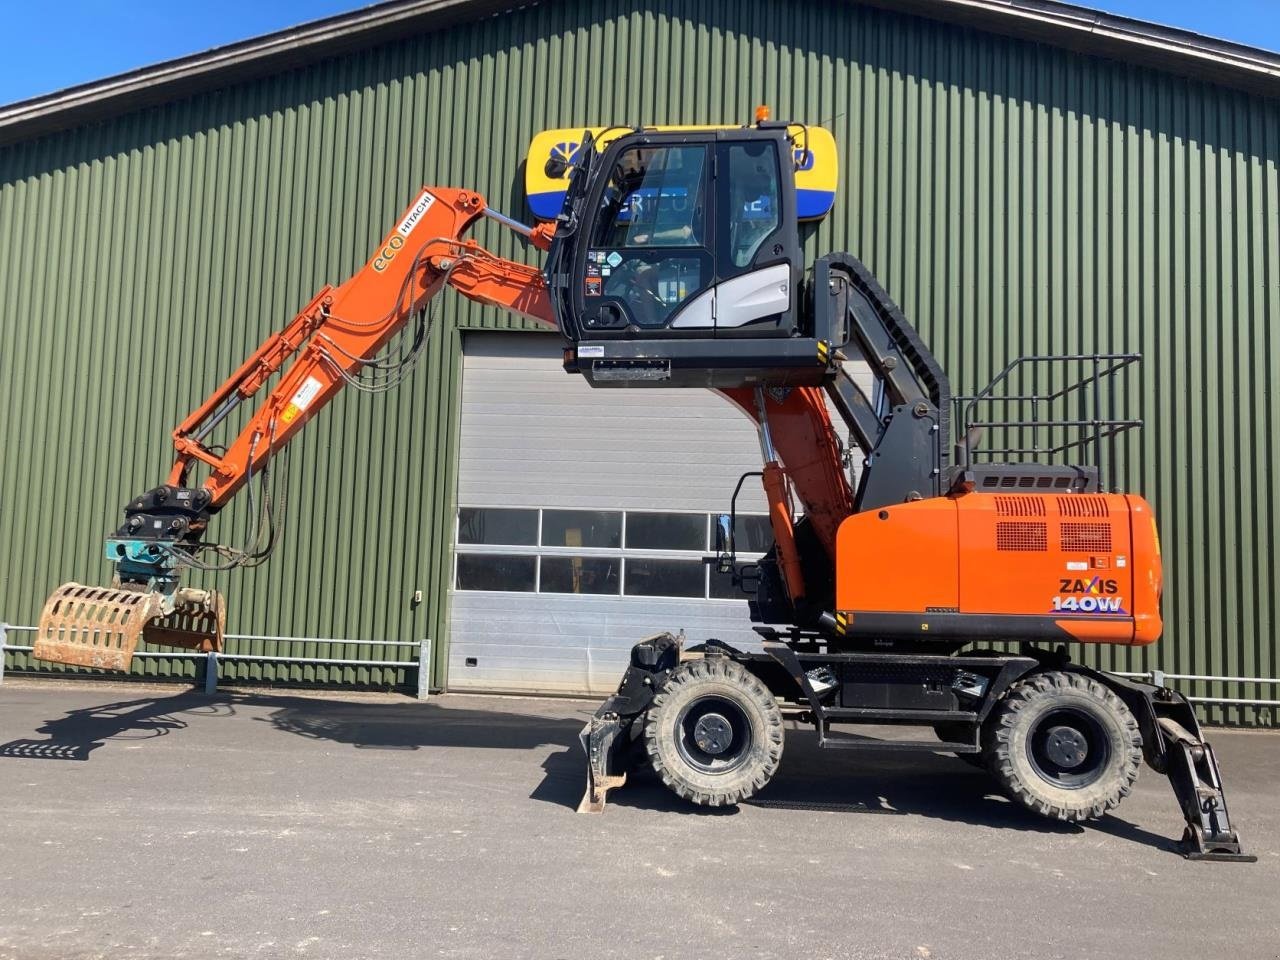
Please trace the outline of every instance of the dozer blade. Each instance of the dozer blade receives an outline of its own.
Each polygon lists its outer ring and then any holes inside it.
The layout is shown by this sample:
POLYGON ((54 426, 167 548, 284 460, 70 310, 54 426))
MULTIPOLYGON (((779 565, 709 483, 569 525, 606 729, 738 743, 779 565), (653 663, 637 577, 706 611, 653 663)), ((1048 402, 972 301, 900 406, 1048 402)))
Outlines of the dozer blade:
MULTIPOLYGON (((627 778, 625 771, 618 771, 615 756, 618 738, 624 731, 624 726, 617 714, 607 709, 615 698, 610 698, 580 732, 580 740, 587 757, 587 781, 584 794, 577 809, 577 813, 600 813, 604 812, 608 791, 624 786, 627 778)), ((624 725, 629 729, 631 720, 624 725)))
POLYGON ((46 602, 40 618, 33 654, 39 660, 106 670, 128 671, 139 640, 204 651, 221 649, 225 614, 223 599, 217 592, 180 590, 174 611, 165 616, 163 598, 155 592, 85 586, 70 582, 56 589, 46 602))

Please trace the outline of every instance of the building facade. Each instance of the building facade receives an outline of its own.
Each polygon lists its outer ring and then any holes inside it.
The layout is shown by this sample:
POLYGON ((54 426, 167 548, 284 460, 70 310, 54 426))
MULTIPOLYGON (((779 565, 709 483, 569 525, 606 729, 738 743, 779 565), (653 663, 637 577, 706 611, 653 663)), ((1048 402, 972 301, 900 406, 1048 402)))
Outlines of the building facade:
MULTIPOLYGON (((869 265, 938 355, 959 393, 976 390, 1015 356, 1032 353, 1141 352, 1145 360, 1120 397, 1146 425, 1121 445, 1117 479, 1153 501, 1164 544, 1166 637, 1154 650, 1094 649, 1084 656, 1104 668, 1255 678, 1280 676, 1276 622, 1280 488, 1270 454, 1280 415, 1275 325, 1280 304, 1280 57, 1057 5, 960 4, 950 0, 859 3, 632 0, 540 2, 507 9, 483 2, 404 0, 0 110, 0 620, 32 624, 49 589, 68 579, 99 583, 109 573, 100 546, 127 499, 168 473, 170 429, 319 287, 355 271, 420 184, 470 186, 516 218, 528 219, 521 164, 536 131, 584 123, 747 123, 756 105, 833 131, 841 159, 835 210, 803 233, 808 256, 846 249, 869 265)), ((749 632, 744 605, 702 568, 710 514, 725 508, 739 473, 757 466, 753 427, 708 394, 593 391, 559 372, 557 337, 445 294, 421 365, 397 393, 341 396, 295 443, 282 475, 288 495, 285 541, 265 567, 221 577, 236 633, 351 639, 343 657, 384 657, 374 640, 433 638, 437 686, 602 693, 616 680, 629 642, 662 628, 729 637, 749 632)), ((239 679, 396 684, 407 670, 252 664, 232 668, 239 679)), ((1202 696, 1276 700, 1273 685, 1186 682, 1180 688, 1202 696)), ((534 260, 511 235, 482 224, 476 236, 504 256, 534 260)), ((1213 707, 1211 719, 1271 724, 1266 705, 1213 707)), ((179 677, 195 670, 189 662, 146 659, 137 672, 179 677)), ((234 507, 217 519, 221 539, 241 540, 247 518, 234 507)), ((32 666, 11 652, 10 670, 32 666)))

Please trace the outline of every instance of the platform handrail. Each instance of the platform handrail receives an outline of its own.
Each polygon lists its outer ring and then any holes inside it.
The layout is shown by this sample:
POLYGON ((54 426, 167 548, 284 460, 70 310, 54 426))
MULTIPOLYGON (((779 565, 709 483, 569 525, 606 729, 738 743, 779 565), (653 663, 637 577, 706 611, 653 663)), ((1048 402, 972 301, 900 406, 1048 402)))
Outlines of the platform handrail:
POLYGON ((1093 465, 1098 471, 1101 488, 1109 488, 1108 470, 1114 457, 1104 457, 1104 445, 1111 455, 1116 436, 1143 426, 1141 419, 1115 417, 1112 411, 1116 404, 1114 380, 1126 369, 1142 360, 1139 353, 1099 353, 1087 354, 1022 356, 1011 361, 984 387, 976 393, 952 397, 956 428, 959 467, 968 472, 980 461, 995 463, 997 457, 1061 457, 1072 451, 1092 449, 1093 465), (1067 385, 1041 393, 1025 391, 1019 378, 1017 391, 1006 393, 996 392, 1020 377, 1044 367, 1060 370, 1067 376, 1072 369, 1080 371, 1067 385), (1005 445, 980 444, 973 434, 997 429, 1005 445), (1077 412, 1054 414, 1060 401, 1064 407, 1075 400, 1077 412), (979 405, 992 411, 990 416, 979 417, 979 405), (1052 437, 1055 430, 1061 439, 1044 441, 1043 436, 1052 437), (1011 407, 1023 415, 1010 415, 1011 407))

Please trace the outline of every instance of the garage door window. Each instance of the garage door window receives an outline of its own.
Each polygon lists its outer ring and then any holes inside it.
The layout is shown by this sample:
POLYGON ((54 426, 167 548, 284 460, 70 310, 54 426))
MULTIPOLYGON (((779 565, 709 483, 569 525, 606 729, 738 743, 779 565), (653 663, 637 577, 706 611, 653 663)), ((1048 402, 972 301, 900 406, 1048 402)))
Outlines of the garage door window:
POLYGON ((458 555, 456 584, 459 590, 532 592, 536 591, 537 558, 532 556, 517 556, 483 553, 464 553, 458 555))
POLYGON ((699 560, 683 560, 652 558, 627 558, 626 592, 627 596, 702 598, 705 590, 705 565, 699 560))
POLYGON ((622 562, 619 558, 607 557, 575 557, 545 556, 540 558, 541 575, 540 592, 591 595, 618 595, 622 562))
POLYGON ((459 513, 458 544, 475 544, 498 545, 535 545, 538 541, 538 511, 534 509, 488 508, 461 508, 459 513))
POLYGON ((568 510, 547 509, 542 511, 542 526, 541 545, 555 547, 617 548, 621 546, 622 526, 622 513, 606 511, 568 510))
POLYGON ((629 512, 626 517, 626 545, 628 549, 657 550, 705 550, 707 545, 707 514, 698 514, 629 512))
MULTIPOLYGON (((744 595, 712 572, 702 559, 710 550, 713 516, 703 513, 480 507, 459 508, 456 546, 455 590, 696 599, 744 599, 744 595)), ((745 515, 737 517, 736 541, 740 558, 746 562, 758 558, 772 543, 767 516, 745 515)))

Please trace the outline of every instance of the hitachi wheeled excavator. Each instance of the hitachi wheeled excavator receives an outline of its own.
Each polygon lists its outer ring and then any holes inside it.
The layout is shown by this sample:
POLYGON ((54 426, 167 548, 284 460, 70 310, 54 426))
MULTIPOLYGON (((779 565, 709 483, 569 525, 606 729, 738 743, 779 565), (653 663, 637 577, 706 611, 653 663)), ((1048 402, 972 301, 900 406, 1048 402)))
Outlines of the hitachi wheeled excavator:
POLYGON ((636 644, 618 688, 581 733, 589 773, 581 809, 598 812, 638 755, 672 791, 698 805, 739 804, 770 783, 784 752, 784 716, 814 728, 820 746, 950 752, 983 766, 1013 800, 1044 816, 1073 821, 1102 816, 1129 793, 1143 761, 1169 778, 1186 820, 1184 852, 1201 859, 1246 859, 1230 822, 1216 761, 1187 699, 1173 691, 1073 663, 1068 651, 1077 644, 1149 645, 1161 637, 1161 559, 1152 511, 1136 494, 1109 492, 1098 462, 1075 463, 1136 422, 1110 418, 1088 405, 1135 356, 1030 357, 1015 361, 985 390, 960 399, 918 334, 865 268, 847 253, 802 263, 794 172, 807 130, 758 115, 754 125, 730 128, 612 128, 546 170, 568 182, 556 220, 528 227, 493 211, 473 190, 427 187, 418 194, 360 271, 339 286, 325 286, 172 433, 177 459, 166 481, 130 501, 105 550, 117 573, 110 589, 67 584, 54 591, 43 610, 34 655, 47 661, 126 670, 138 640, 203 650, 220 649, 225 615, 222 597, 180 585, 183 571, 261 563, 279 532, 268 475, 274 458, 345 385, 382 389, 400 380, 424 344, 431 300, 443 289, 541 321, 564 335, 563 368, 600 388, 693 387, 716 390, 757 424, 773 545, 762 560, 741 563, 735 554, 736 509, 718 518, 715 567, 748 594, 758 637, 750 643, 657 634, 636 644), (497 221, 548 253, 542 269, 497 257, 464 235, 481 217, 497 221), (243 489, 254 527, 235 548, 208 539, 213 519, 243 489), (848 725, 912 725, 932 735, 880 740, 849 735, 848 725), (1042 394, 1014 384, 1027 369, 1039 372, 1042 394), (1070 383, 1053 372, 1073 363, 1086 371, 1070 383), (1033 414, 994 413, 1030 402, 1033 414), (1072 412, 1053 416, 1055 400, 1072 412))

